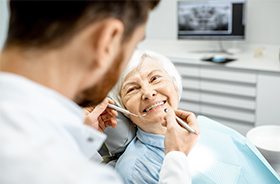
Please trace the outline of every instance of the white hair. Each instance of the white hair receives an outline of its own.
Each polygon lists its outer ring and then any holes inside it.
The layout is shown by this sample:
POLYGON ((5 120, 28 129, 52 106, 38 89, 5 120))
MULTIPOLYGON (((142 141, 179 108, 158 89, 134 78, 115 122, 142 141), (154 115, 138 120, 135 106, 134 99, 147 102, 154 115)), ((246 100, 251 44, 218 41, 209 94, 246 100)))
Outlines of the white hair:
POLYGON ((141 50, 135 50, 133 54, 131 59, 128 64, 128 65, 117 83, 114 87, 109 93, 109 98, 110 98, 119 106, 125 108, 122 102, 120 94, 121 88, 125 79, 128 74, 139 66, 145 58, 150 58, 155 60, 159 62, 162 66, 166 73, 172 78, 174 85, 177 89, 178 94, 179 98, 178 100, 180 100, 182 93, 182 82, 181 77, 178 71, 172 62, 166 57, 160 54, 151 51, 141 50))

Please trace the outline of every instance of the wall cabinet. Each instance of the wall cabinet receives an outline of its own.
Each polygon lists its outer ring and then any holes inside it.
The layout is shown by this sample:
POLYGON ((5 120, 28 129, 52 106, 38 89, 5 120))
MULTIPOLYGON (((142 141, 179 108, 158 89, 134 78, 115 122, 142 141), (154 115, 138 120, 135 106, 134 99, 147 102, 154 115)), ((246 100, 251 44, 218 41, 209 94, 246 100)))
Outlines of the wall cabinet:
POLYGON ((252 127, 267 124, 276 124, 280 125, 280 74, 260 73, 259 71, 240 69, 228 68, 222 65, 205 65, 188 63, 172 60, 182 77, 183 87, 183 91, 181 100, 179 104, 179 108, 193 112, 197 115, 204 115, 230 127, 245 135, 252 127))
POLYGON ((267 124, 271 124, 280 125, 280 75, 278 74, 269 74, 261 72, 258 75, 257 97, 256 114, 256 126, 266 125, 267 124))

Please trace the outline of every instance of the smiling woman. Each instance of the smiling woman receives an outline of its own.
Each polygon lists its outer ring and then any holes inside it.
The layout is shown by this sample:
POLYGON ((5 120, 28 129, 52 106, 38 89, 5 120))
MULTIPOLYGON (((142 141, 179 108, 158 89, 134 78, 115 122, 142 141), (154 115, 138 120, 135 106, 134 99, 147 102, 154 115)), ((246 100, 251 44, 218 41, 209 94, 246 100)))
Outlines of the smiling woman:
MULTIPOLYGON (((177 109, 181 94, 182 89, 180 76, 172 62, 162 55, 148 51, 138 51, 134 52, 133 56, 127 68, 117 84, 111 92, 109 96, 115 101, 117 105, 122 107, 137 115, 145 113, 147 115, 140 118, 132 116, 128 117, 137 127, 136 137, 129 144, 124 152, 117 162, 115 168, 120 174, 126 183, 150 183, 148 184, 158 183, 165 154, 166 148, 164 147, 166 127, 162 126, 165 122, 165 113, 163 109, 185 112, 177 109)), ((200 139, 192 150, 188 155, 192 183, 222 184, 227 183, 233 184, 254 183, 280 183, 280 179, 264 158, 250 141, 235 131, 205 117, 199 116, 197 120, 201 131, 200 139)), ((109 140, 111 134, 107 134, 109 140)), ((170 169, 175 166, 169 165, 170 169)), ((122 130, 120 134, 125 134, 122 130)), ((185 177, 188 178, 188 172, 185 177)))
POLYGON ((167 127, 162 126, 166 114, 163 110, 163 108, 173 109, 177 109, 182 90, 181 79, 180 75, 171 61, 159 54, 148 51, 136 51, 133 56, 125 72, 125 73, 110 94, 110 97, 119 105, 133 113, 139 115, 146 112, 146 116, 139 118, 130 116, 130 120, 143 130, 149 133, 164 135, 167 127))
POLYGON ((142 62, 137 69, 132 71, 127 77, 121 90, 121 96, 122 102, 126 109, 130 110, 129 111, 137 114, 146 113, 147 115, 141 118, 131 117, 130 118, 135 124, 143 130, 150 133, 160 134, 164 134, 166 128, 161 125, 164 121, 165 114, 162 108, 168 108, 177 109, 178 105, 178 101, 179 97, 177 91, 171 78, 161 67, 159 63, 155 60, 150 58, 144 58, 142 62))

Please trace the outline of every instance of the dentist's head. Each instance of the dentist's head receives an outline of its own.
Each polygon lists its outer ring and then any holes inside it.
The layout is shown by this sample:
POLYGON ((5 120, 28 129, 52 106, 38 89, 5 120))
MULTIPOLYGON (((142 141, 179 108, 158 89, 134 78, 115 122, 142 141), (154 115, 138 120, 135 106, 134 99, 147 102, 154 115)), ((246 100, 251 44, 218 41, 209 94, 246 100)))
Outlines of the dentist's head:
POLYGON ((144 1, 123 0, 119 1, 114 0, 110 1, 39 1, 10 1, 10 19, 7 39, 3 50, 1 54, 1 70, 8 72, 19 74, 53 89, 59 92, 68 98, 72 99, 82 106, 88 106, 100 103, 114 85, 127 64, 137 43, 145 38, 145 27, 149 12, 158 4, 158 0, 144 1))

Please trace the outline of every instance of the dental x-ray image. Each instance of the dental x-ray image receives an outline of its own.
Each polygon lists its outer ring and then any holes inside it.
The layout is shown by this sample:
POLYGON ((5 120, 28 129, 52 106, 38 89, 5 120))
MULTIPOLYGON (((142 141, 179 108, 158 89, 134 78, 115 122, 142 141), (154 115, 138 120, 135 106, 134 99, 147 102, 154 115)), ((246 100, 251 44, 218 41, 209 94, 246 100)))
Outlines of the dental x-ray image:
POLYGON ((229 2, 223 2, 216 1, 212 2, 196 2, 180 3, 178 11, 178 19, 179 31, 184 34, 184 33, 199 34, 231 34, 232 30, 232 4, 229 2))

